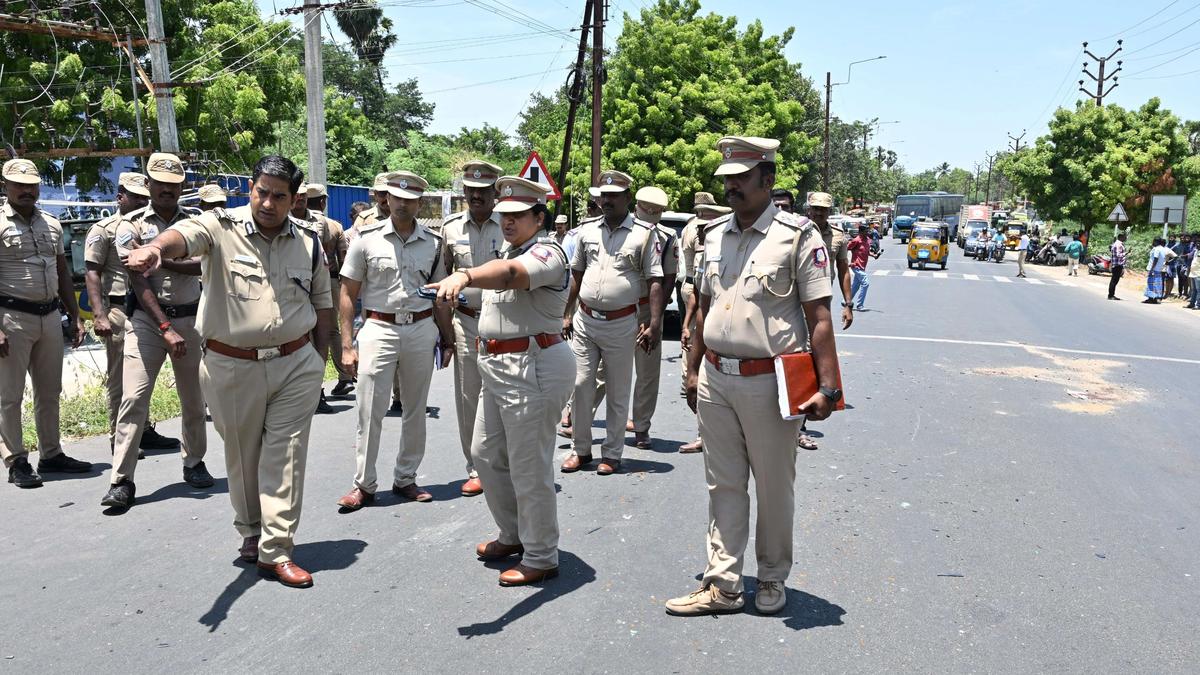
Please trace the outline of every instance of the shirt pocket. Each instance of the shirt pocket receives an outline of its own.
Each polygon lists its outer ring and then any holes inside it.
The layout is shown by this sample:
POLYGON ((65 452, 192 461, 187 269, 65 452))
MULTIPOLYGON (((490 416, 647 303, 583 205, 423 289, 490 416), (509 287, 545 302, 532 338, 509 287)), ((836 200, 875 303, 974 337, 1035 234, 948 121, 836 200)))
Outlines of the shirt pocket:
POLYGON ((389 283, 395 280, 398 270, 398 266, 396 260, 389 256, 383 255, 369 257, 367 261, 368 271, 377 281, 384 283, 389 283))
POLYGON ((59 251, 61 244, 61 234, 53 230, 37 233, 35 237, 38 252, 41 256, 50 257, 56 257, 59 251))
POLYGON ((7 231, 0 235, 0 259, 13 261, 25 259, 28 255, 28 249, 22 233, 14 228, 7 231))
POLYGON ((230 295, 242 300, 257 300, 261 298, 266 280, 266 275, 261 263, 257 262, 234 261, 229 267, 230 279, 230 295))
POLYGON ((306 299, 311 298, 313 274, 312 269, 308 267, 289 267, 286 269, 288 278, 288 292, 290 296, 302 299, 306 299))
POLYGON ((790 268, 785 265, 773 264, 751 264, 743 280, 743 297, 750 299, 757 299, 766 296, 785 297, 792 291, 793 280, 790 268))
POLYGON ((635 250, 619 250, 613 257, 613 268, 618 271, 623 272, 631 271, 637 269, 637 261, 640 251, 635 250))
POLYGON ((487 300, 492 303, 498 304, 509 303, 513 302, 516 298, 516 294, 514 290, 510 289, 509 290, 499 291, 486 291, 487 295, 487 300))
POLYGON ((451 247, 452 257, 455 269, 461 269, 473 267, 474 265, 472 250, 469 244, 456 244, 451 247))

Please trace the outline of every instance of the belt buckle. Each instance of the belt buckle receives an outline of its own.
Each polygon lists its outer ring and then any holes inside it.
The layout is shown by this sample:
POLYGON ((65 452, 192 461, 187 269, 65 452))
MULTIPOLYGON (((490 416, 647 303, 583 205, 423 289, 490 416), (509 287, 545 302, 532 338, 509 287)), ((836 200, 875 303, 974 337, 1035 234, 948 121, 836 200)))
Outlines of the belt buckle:
POLYGON ((258 361, 268 361, 281 356, 281 349, 278 347, 272 347, 270 348, 256 349, 256 356, 258 361))
POLYGON ((404 325, 413 323, 413 312, 397 312, 395 315, 395 324, 400 325, 404 325))
POLYGON ((491 354, 488 350, 488 340, 481 338, 476 338, 476 348, 478 355, 484 356, 488 356, 491 354))
POLYGON ((592 317, 601 320, 608 320, 607 312, 593 309, 591 312, 592 317))
POLYGON ((740 364, 740 359, 718 356, 718 370, 723 373, 729 375, 741 375, 740 364))

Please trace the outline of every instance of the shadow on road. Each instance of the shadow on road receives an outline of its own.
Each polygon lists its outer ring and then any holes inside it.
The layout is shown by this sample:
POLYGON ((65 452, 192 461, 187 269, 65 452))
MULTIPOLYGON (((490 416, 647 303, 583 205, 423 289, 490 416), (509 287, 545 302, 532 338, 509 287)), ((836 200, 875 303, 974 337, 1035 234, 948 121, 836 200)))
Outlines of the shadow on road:
MULTIPOLYGON (((559 576, 555 579, 547 581, 534 593, 525 598, 495 620, 458 627, 458 633, 468 639, 476 636, 497 634, 503 631, 506 626, 519 619, 530 614, 543 605, 578 589, 596 580, 596 572, 592 567, 572 553, 560 550, 559 563, 559 576)), ((513 589, 515 593, 521 591, 513 589)))
POLYGON ((98 463, 92 462, 90 468, 87 472, 79 473, 65 473, 55 472, 39 473, 44 483, 48 483, 83 480, 94 478, 104 475, 111 467, 111 463, 98 463))
MULTIPOLYGON (((315 575, 320 572, 345 569, 354 564, 367 545, 365 541, 354 539, 306 543, 295 547, 293 557, 303 568, 315 575)), ((228 616, 230 609, 243 594, 259 580, 257 569, 253 564, 235 563, 240 569, 238 575, 232 580, 215 600, 211 608, 198 619, 199 623, 209 627, 209 632, 214 632, 228 616)))
POLYGON ((135 497, 135 506, 144 505, 175 498, 184 498, 201 500, 210 498, 216 494, 228 494, 228 483, 226 478, 215 478, 213 487, 205 489, 194 488, 183 482, 169 484, 147 495, 135 497))
MULTIPOLYGON (((824 599, 802 591, 786 588, 787 603, 784 610, 768 618, 781 618, 786 626, 797 631, 815 628, 845 625, 841 618, 847 613, 843 608, 824 599)), ((753 577, 746 577, 747 587, 757 588, 757 579, 753 577)), ((747 607, 752 606, 751 600, 747 598, 747 607)))

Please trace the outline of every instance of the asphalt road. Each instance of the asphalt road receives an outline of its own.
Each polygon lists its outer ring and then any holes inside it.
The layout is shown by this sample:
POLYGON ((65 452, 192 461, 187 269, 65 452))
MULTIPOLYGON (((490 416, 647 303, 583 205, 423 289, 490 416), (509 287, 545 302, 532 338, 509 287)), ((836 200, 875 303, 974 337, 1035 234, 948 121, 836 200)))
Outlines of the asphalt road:
MULTIPOLYGON (((0 643, 0 670, 8 672, 268 671, 675 672, 884 672, 1193 672, 1199 657, 1194 623, 1200 576, 1200 466, 1193 420, 1200 398, 1196 316, 1175 308, 1111 302, 1058 267, 1008 282, 1016 265, 964 262, 956 249, 945 278, 930 271, 906 277, 901 247, 885 240, 885 256, 874 262, 868 309, 838 338, 849 410, 813 427, 822 447, 798 454, 796 558, 782 615, 683 619, 665 616, 662 601, 694 588, 705 559, 706 500, 701 456, 675 453, 696 431, 678 390, 677 345, 667 345, 653 451, 627 450, 627 472, 608 478, 586 472, 558 477, 563 576, 541 588, 503 589, 495 583, 500 567, 475 561, 473 546, 495 534, 484 501, 458 497, 461 467, 448 371, 434 375, 427 455, 419 478, 438 498, 433 504, 399 504, 387 493, 371 508, 341 516, 334 502, 352 484, 353 401, 336 402, 337 414, 315 418, 296 559, 316 574, 314 589, 288 590, 234 564, 236 545, 218 435, 210 433, 210 467, 220 480, 210 493, 187 489, 174 454, 152 456, 138 466, 138 504, 124 516, 103 515, 98 503, 108 482, 100 474, 52 481, 38 491, 0 487, 1 604, 7 625, 0 643)), ((71 443, 68 452, 109 468, 104 438, 71 443)), ((400 418, 387 419, 386 445, 396 448, 400 418)), ((387 477, 394 455, 383 452, 380 474, 387 477)), ((177 420, 160 428, 177 435, 177 420)))

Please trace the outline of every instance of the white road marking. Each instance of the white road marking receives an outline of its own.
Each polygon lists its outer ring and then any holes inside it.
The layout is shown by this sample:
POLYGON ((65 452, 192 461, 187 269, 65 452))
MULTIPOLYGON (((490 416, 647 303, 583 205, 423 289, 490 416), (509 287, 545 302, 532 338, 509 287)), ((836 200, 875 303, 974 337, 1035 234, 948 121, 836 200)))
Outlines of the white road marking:
POLYGON ((889 274, 890 270, 889 270, 883 269, 885 270, 877 270, 872 274, 875 276, 886 276, 889 274))
POLYGON ((1026 278, 1027 283, 1037 285, 1045 285, 1045 283, 1041 280, 1033 278, 1026 278))
POLYGON ((1056 283, 1062 286, 1072 287, 1076 287, 1076 284, 1070 281, 1064 280, 1058 279, 1060 280, 1054 280, 1056 283))
POLYGON ((1005 283, 1012 283, 1012 279, 1005 277, 997 276, 993 276, 993 279, 998 282, 1005 283))
POLYGON ((965 280, 973 280, 971 281, 979 280, 979 276, 974 274, 963 274, 962 278, 965 280))
POLYGON ((919 273, 917 271, 913 270, 904 271, 902 276, 907 277, 917 277, 919 273))
POLYGON ((1037 345, 1015 342, 1006 342, 963 340, 954 339, 900 336, 875 335, 848 333, 838 333, 838 339, 866 339, 892 341, 915 342, 1008 348, 1013 349, 1022 349, 1029 348, 1060 353, 1105 357, 1155 361, 1196 365, 1200 365, 1200 360, 1172 357, 1138 354, 1107 352, 1037 345))
POLYGON ((948 274, 944 272, 935 272, 934 274, 933 272, 933 277, 939 279, 946 279, 948 278, 948 274))

